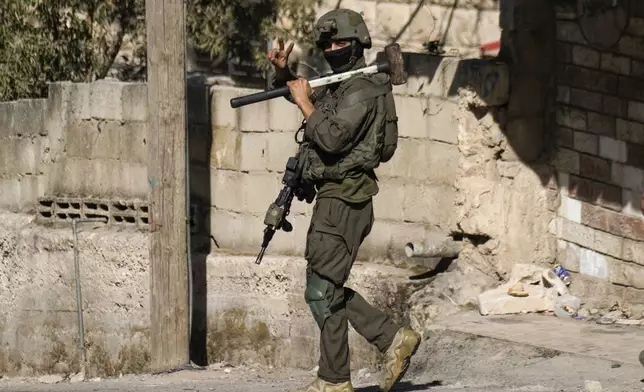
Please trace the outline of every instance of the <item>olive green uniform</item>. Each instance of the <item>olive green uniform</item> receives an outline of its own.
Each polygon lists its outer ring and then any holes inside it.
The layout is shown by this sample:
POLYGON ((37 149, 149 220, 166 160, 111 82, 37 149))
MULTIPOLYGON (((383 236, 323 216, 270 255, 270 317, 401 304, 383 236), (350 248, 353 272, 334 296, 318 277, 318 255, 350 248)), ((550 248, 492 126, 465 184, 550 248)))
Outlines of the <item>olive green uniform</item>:
MULTIPOLYGON (((348 278, 360 246, 372 228, 374 220, 372 197, 379 193, 375 173, 371 170, 349 174, 343 181, 321 181, 315 184, 318 192, 307 236, 305 256, 307 263, 307 288, 305 297, 321 330, 320 345, 319 377, 327 382, 340 383, 350 381, 350 365, 348 339, 348 321, 355 330, 383 353, 388 349, 399 327, 391 318, 372 306, 358 293, 344 285, 348 278)), ((322 152, 330 154, 343 154, 350 148, 356 138, 375 116, 375 99, 365 100, 342 106, 342 97, 371 86, 358 78, 352 78, 336 85, 328 86, 324 93, 317 95, 314 103, 316 110, 307 121, 304 131, 306 138, 312 141, 322 152)), ((366 66, 362 57, 352 68, 356 69, 366 66)), ((274 80, 273 87, 283 86, 287 80, 274 80)))

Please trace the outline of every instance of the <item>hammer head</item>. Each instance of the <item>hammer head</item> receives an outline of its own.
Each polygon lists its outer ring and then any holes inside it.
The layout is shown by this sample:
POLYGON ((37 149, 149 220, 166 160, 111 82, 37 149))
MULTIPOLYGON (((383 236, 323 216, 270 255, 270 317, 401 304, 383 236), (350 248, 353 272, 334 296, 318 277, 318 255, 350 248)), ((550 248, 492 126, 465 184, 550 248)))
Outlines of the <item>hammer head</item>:
POLYGON ((406 83, 408 75, 405 71, 404 66, 404 62, 400 46, 396 43, 392 43, 387 45, 384 50, 386 59, 389 66, 389 72, 391 83, 394 85, 400 85, 406 83))

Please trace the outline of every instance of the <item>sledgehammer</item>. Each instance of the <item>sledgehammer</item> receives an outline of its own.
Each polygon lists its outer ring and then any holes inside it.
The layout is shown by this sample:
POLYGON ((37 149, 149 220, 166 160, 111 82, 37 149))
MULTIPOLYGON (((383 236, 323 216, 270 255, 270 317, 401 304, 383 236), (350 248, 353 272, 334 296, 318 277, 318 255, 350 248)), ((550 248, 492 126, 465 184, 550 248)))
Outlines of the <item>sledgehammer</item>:
MULTIPOLYGON (((399 44, 394 43, 386 46, 384 50, 386 60, 381 63, 360 69, 332 75, 326 77, 309 80, 309 83, 312 89, 330 84, 341 82, 359 73, 365 74, 384 73, 389 74, 392 85, 400 85, 406 83, 408 74, 404 71, 404 63, 401 50, 399 44)), ((236 108, 247 105, 279 97, 284 97, 290 94, 288 86, 276 89, 268 90, 245 96, 233 98, 230 102, 232 108, 236 108)))

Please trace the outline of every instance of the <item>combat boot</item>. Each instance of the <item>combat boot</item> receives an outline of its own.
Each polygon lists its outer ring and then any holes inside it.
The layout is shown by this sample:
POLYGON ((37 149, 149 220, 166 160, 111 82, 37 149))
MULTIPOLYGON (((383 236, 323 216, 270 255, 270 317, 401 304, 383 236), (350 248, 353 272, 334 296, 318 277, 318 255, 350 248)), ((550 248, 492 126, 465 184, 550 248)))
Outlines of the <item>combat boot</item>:
POLYGON ((293 390, 289 392, 354 392, 352 384, 350 381, 343 383, 339 384, 335 384, 327 382, 319 378, 318 378, 310 384, 302 389, 293 390))
POLYGON ((421 341, 421 335, 410 329, 404 327, 398 330, 391 344, 386 353, 386 360, 380 385, 381 391, 386 392, 390 390, 393 386, 403 378, 409 367, 411 357, 415 354, 418 347, 421 341))

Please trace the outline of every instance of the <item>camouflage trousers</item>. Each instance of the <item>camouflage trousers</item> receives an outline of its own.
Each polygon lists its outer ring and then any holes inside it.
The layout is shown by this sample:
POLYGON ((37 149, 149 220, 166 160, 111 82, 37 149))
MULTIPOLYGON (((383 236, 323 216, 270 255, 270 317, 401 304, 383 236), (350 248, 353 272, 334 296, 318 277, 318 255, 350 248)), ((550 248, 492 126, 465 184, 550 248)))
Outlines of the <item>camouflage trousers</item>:
POLYGON ((325 296, 333 312, 324 322, 320 330, 320 355, 318 376, 325 381, 333 383, 342 383, 350 380, 350 364, 348 340, 348 323, 370 343, 376 346, 380 352, 385 352, 391 343, 399 327, 391 318, 368 303, 361 295, 350 288, 344 286, 348 278, 359 248, 363 241, 370 232, 374 222, 372 199, 362 203, 353 204, 334 198, 321 198, 316 201, 307 236, 305 256, 307 263, 307 274, 314 273, 333 284, 327 284, 325 296))

